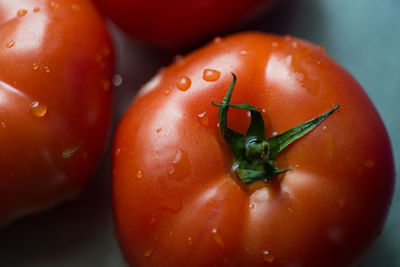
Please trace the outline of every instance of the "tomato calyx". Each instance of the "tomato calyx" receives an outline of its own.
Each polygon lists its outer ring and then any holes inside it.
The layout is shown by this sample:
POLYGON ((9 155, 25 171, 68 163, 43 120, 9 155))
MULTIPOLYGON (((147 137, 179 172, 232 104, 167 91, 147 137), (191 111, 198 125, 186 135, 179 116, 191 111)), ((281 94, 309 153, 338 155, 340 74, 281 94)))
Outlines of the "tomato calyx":
POLYGON ((265 125, 260 111, 255 107, 249 103, 235 104, 231 104, 230 101, 234 87, 236 83, 236 75, 232 73, 233 79, 231 84, 224 98, 220 104, 216 104, 212 101, 213 105, 219 108, 218 113, 218 119, 221 133, 223 138, 235 157, 234 169, 241 181, 245 184, 252 183, 261 180, 268 182, 274 177, 280 174, 291 170, 291 168, 279 169, 275 164, 273 160, 282 150, 292 143, 305 135, 312 130, 340 107, 337 104, 333 109, 315 118, 300 124, 280 134, 270 138, 265 138, 265 125), (246 133, 246 136, 231 129, 227 125, 227 118, 229 107, 251 111, 251 121, 246 133))

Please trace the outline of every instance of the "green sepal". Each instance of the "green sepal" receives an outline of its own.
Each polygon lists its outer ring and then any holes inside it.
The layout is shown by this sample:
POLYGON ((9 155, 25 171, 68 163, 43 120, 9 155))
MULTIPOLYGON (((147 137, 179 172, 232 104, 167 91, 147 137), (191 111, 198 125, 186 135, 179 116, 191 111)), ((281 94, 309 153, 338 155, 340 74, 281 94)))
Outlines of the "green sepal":
POLYGON ((231 104, 230 101, 234 87, 236 83, 236 77, 232 72, 233 80, 224 98, 220 104, 213 104, 219 108, 218 117, 220 129, 222 136, 235 157, 236 172, 242 182, 246 184, 261 180, 268 181, 280 174, 291 170, 290 168, 280 169, 275 166, 273 160, 277 155, 280 152, 292 143, 305 135, 318 125, 336 110, 340 107, 337 105, 331 110, 316 118, 310 120, 294 127, 287 131, 272 138, 266 139, 265 134, 265 125, 260 111, 255 107, 249 103, 237 104, 231 104), (251 122, 245 136, 231 129, 227 125, 227 118, 229 107, 246 110, 250 111, 251 117, 251 122))

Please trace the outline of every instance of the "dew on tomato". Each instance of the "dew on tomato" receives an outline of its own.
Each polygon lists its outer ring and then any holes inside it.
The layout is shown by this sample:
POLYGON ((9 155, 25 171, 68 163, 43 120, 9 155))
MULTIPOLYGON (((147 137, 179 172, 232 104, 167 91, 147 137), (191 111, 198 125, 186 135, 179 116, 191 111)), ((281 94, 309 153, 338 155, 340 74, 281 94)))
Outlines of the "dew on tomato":
POLYGON ((203 112, 197 115, 198 120, 202 126, 208 127, 209 126, 209 122, 208 115, 206 111, 203 112))
POLYGON ((32 65, 32 69, 35 71, 37 71, 39 69, 39 65, 37 63, 33 63, 32 65))
POLYGON ((159 204, 159 207, 168 211, 170 211, 174 213, 178 213, 182 208, 182 200, 180 196, 164 196, 166 197, 162 197, 159 204))
POLYGON ((139 179, 143 178, 144 173, 143 172, 142 170, 138 170, 136 173, 136 177, 139 179))
POLYGON ((77 145, 69 147, 64 148, 62 151, 62 157, 65 159, 70 158, 75 155, 75 154, 81 147, 83 143, 84 142, 79 142, 77 145))
POLYGON ((268 250, 264 250, 262 254, 263 254, 263 258, 265 262, 271 263, 275 260, 275 256, 271 254, 268 250))
POLYGON ((6 43, 5 47, 8 48, 12 48, 15 44, 15 40, 12 39, 6 43))
POLYGON ((371 159, 366 160, 364 163, 365 167, 369 168, 370 169, 374 167, 375 165, 375 160, 371 158, 371 159))
POLYGON ((57 2, 53 1, 50 3, 50 7, 53 9, 58 9, 60 6, 61 5, 57 2))
POLYGON ((17 16, 20 17, 25 16, 27 14, 27 10, 25 9, 20 9, 19 11, 18 9, 17 16))
POLYGON ((36 13, 40 11, 40 7, 34 7, 33 9, 33 13, 34 12, 36 13))
POLYGON ((30 110, 33 115, 37 117, 44 117, 47 113, 47 106, 44 104, 38 101, 35 101, 30 104, 30 110))
POLYGON ((101 79, 100 84, 101 84, 101 88, 105 91, 111 90, 110 89, 111 85, 109 80, 107 79, 101 79))
POLYGON ((187 239, 187 242, 189 246, 193 245, 193 241, 191 236, 190 235, 187 239))
POLYGON ((150 257, 154 249, 153 247, 148 247, 150 248, 146 249, 143 255, 145 258, 150 257))
POLYGON ((189 89, 191 85, 191 79, 186 76, 182 76, 184 77, 180 77, 177 82, 177 88, 182 91, 185 91, 189 89))
POLYGON ((170 177, 176 180, 181 180, 187 177, 191 172, 191 165, 186 151, 179 149, 176 152, 176 153, 172 162, 171 167, 168 173, 169 177, 170 177))
POLYGON ((205 69, 203 73, 203 79, 206 81, 210 82, 217 81, 220 77, 221 73, 217 70, 211 69, 205 69))
POLYGON ((222 236, 217 229, 218 228, 213 228, 211 231, 212 238, 216 245, 222 249, 224 249, 226 245, 225 246, 225 242, 222 236))

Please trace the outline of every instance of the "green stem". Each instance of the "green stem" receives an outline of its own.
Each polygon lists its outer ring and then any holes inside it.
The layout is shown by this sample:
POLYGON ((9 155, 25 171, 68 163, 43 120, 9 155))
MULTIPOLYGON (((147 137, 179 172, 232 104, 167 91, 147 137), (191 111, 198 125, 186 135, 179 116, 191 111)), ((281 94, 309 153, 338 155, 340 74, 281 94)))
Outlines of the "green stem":
POLYGON ((289 168, 285 169, 278 169, 272 160, 284 149, 292 143, 305 135, 317 126, 340 107, 337 105, 331 110, 315 118, 294 127, 274 137, 267 139, 265 137, 265 125, 260 111, 252 105, 247 103, 239 104, 231 104, 230 101, 236 82, 236 76, 232 72, 233 80, 224 98, 220 104, 215 104, 212 102, 213 105, 219 107, 218 116, 221 133, 223 138, 234 155, 235 159, 236 172, 242 182, 246 184, 261 180, 268 181, 279 174, 290 170, 289 168), (249 110, 251 114, 251 121, 248 129, 245 135, 237 132, 231 129, 227 126, 227 118, 229 107, 240 109, 249 110))

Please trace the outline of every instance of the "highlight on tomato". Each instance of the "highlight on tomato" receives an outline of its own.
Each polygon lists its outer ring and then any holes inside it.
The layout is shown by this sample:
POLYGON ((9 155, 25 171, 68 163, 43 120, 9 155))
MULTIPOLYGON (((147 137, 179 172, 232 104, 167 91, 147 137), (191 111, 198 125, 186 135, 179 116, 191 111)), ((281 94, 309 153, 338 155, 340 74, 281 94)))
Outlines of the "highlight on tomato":
POLYGON ((127 32, 133 37, 158 46, 162 46, 175 49, 194 42, 201 41, 206 38, 230 29, 245 21, 258 16, 274 6, 279 0, 211 0, 207 1, 185 0, 171 0, 167 1, 159 0, 133 0, 129 1, 121 0, 112 1, 108 0, 93 0, 99 7, 104 14, 108 16, 121 28, 127 32))
POLYGON ((381 119, 372 103, 357 81, 345 70, 326 54, 323 48, 300 39, 252 32, 221 38, 178 60, 160 72, 142 88, 120 123, 115 138, 113 157, 113 194, 116 234, 125 259, 132 266, 355 266, 382 230, 392 198, 394 179, 394 162, 389 138, 381 119))
POLYGON ((111 79, 113 71, 112 45, 104 23, 101 17, 89 1, 61 0, 56 1, 44 0, 31 1, 27 0, 12 1, 0 0, 0 175, 0 226, 21 216, 49 208, 79 194, 88 183, 101 156, 108 132, 111 115, 111 100, 112 96, 111 79))

